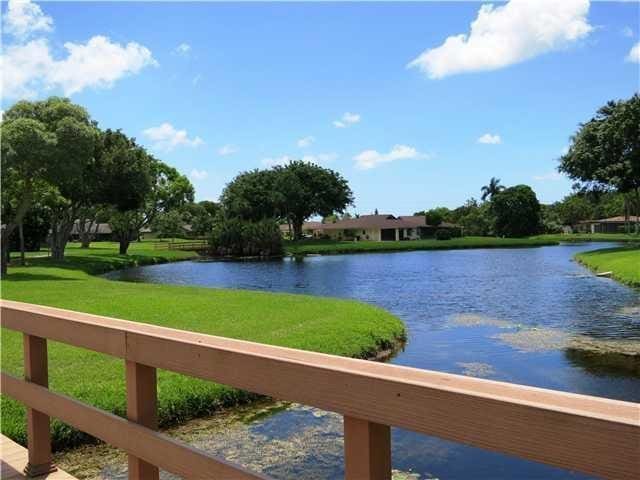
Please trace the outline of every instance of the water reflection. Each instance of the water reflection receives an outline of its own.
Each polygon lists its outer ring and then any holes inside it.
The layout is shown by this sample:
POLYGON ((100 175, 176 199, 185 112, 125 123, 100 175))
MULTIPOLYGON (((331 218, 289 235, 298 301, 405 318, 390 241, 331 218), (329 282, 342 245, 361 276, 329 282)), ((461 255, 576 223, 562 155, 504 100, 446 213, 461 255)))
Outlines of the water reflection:
MULTIPOLYGON (((436 251, 311 257, 270 262, 187 262, 138 268, 109 274, 110 279, 278 291, 352 298, 378 305, 398 315, 407 325, 409 336, 405 350, 393 359, 393 363, 631 401, 640 401, 640 298, 638 292, 607 279, 596 277, 570 259, 579 251, 608 246, 583 244, 527 249, 436 251)), ((341 418, 298 405, 247 425, 238 425, 237 443, 232 433, 204 435, 200 446, 249 466, 263 462, 261 470, 277 478, 338 478, 342 475, 341 418)), ((585 478, 573 473, 400 430, 393 431, 393 468, 414 472, 424 478, 585 478)))

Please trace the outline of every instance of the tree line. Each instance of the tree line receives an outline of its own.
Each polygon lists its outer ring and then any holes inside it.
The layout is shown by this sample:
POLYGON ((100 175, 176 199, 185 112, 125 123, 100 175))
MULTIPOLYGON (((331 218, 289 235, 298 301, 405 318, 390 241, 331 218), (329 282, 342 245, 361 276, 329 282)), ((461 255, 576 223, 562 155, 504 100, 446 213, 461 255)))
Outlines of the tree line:
POLYGON ((12 238, 17 230, 23 239, 25 221, 32 221, 34 230, 48 230, 52 258, 62 260, 73 227, 76 222, 86 245, 91 225, 100 219, 108 221, 120 246, 120 253, 125 255, 131 241, 137 239, 141 230, 150 225, 160 216, 193 201, 194 190, 189 180, 175 169, 155 157, 119 130, 101 129, 84 108, 71 102, 67 98, 52 97, 43 101, 19 101, 5 112, 0 127, 2 138, 1 202, 3 226, 1 234, 2 260, 2 274, 6 274, 12 238))
MULTIPOLYGON (((576 134, 572 136, 569 148, 559 159, 558 171, 565 174, 574 181, 573 192, 562 200, 549 205, 540 204, 530 186, 522 185, 506 188, 494 177, 482 187, 480 200, 472 198, 456 209, 441 207, 415 213, 426 214, 428 224, 437 225, 445 220, 463 226, 466 234, 472 235, 524 236, 539 233, 559 233, 566 224, 572 226, 584 220, 621 216, 627 219, 637 216, 635 232, 640 234, 640 96, 636 94, 627 100, 611 101, 599 109, 592 119, 580 125, 576 134)), ((626 230, 630 231, 629 221, 626 230)))

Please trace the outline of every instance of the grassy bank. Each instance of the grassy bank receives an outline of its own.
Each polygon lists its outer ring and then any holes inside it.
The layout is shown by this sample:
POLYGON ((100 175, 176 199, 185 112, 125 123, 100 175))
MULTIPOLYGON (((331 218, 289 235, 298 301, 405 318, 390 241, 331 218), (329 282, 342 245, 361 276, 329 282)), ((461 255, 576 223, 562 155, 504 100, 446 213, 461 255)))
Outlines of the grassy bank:
POLYGON ((612 277, 621 282, 631 286, 640 287, 640 247, 636 248, 628 248, 622 247, 620 248, 604 249, 581 253, 577 254, 575 258, 581 263, 596 272, 612 272, 612 277))
MULTIPOLYGON (((52 306, 210 334, 348 356, 363 357, 389 345, 404 334, 403 324, 388 312, 359 302, 307 296, 109 281, 94 275, 99 273, 128 266, 186 259, 195 256, 189 252, 154 250, 149 243, 134 244, 128 256, 117 255, 117 244, 94 243, 88 251, 71 246, 64 262, 54 262, 48 258, 31 258, 27 267, 13 267, 1 284, 3 298, 52 306)), ((124 369, 122 360, 50 341, 49 358, 50 388, 122 416, 125 411, 124 369)), ((248 400, 248 395, 230 388, 160 370, 158 383, 160 422, 165 426, 210 413, 218 408, 248 400)), ((2 397, 2 433, 21 442, 25 441, 24 409, 17 403, 2 397)), ((18 333, 2 330, 2 370, 17 375, 22 375, 22 342, 18 333)), ((70 446, 87 439, 59 422, 53 422, 53 437, 56 448, 70 446)))
POLYGON ((483 248, 505 248, 532 247, 558 244, 557 240, 542 238, 519 238, 471 237, 464 237, 447 240, 438 240, 432 239, 405 241, 387 241, 383 242, 363 241, 305 240, 295 242, 288 242, 285 246, 286 252, 293 255, 312 254, 332 254, 366 252, 393 251, 435 250, 456 249, 483 248))
POLYGON ((548 234, 531 237, 533 239, 549 240, 559 242, 640 242, 640 235, 619 233, 602 233, 586 234, 576 233, 574 234, 548 234))

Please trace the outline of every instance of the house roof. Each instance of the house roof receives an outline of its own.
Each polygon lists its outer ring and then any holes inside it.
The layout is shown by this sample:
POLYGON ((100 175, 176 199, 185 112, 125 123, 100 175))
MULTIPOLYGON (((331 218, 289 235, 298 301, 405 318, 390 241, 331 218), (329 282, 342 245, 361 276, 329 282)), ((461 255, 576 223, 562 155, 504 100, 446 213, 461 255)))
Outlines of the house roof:
MULTIPOLYGON (((323 230, 379 229, 412 228, 433 226, 426 223, 425 216, 415 215, 417 216, 400 216, 396 217, 389 214, 382 214, 378 215, 362 215, 359 217, 340 220, 334 223, 319 224, 316 228, 323 230)), ((443 223, 439 225, 445 228, 450 227, 455 227, 455 225, 447 223, 443 223)))
MULTIPOLYGON (((601 219, 585 220, 578 223, 584 224, 599 223, 625 223, 625 217, 623 216, 608 217, 610 218, 601 219)), ((629 222, 635 222, 639 221, 639 216, 630 215, 628 219, 629 222)))
MULTIPOLYGON (((105 234, 107 235, 112 233, 112 229, 108 223, 93 223, 90 221, 86 221, 85 226, 85 230, 90 230, 92 234, 105 234)), ((76 220, 73 225, 70 233, 73 235, 79 234, 79 220, 76 220)))

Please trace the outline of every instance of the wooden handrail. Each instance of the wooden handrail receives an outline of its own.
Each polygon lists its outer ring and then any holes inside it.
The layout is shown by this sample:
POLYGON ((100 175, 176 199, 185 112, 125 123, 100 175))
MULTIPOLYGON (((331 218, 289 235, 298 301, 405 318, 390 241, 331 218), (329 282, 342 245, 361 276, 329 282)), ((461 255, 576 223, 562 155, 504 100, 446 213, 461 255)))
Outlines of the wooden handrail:
MULTIPOLYGON (((354 359, 236 340, 99 316, 9 301, 1 301, 1 326, 32 336, 49 339, 115 356, 137 364, 169 370, 285 400, 292 401, 336 412, 346 417, 345 426, 348 441, 346 462, 353 472, 368 471, 347 478, 388 478, 386 455, 369 456, 372 450, 390 450, 385 439, 390 425, 528 459, 609 478, 636 478, 640 453, 640 405, 632 403, 354 359), (363 458, 376 458, 373 465, 362 465, 363 458)), ((58 418, 61 412, 48 410, 47 403, 36 399, 45 395, 46 388, 29 384, 30 394, 21 394, 19 400, 38 411, 58 418)), ((17 396, 15 384, 3 374, 3 393, 17 396)), ((145 457, 131 445, 117 445, 132 454, 163 467, 145 457)), ((74 425, 73 418, 65 418, 67 422, 74 425)), ((147 429, 154 436, 162 435, 147 429)))

